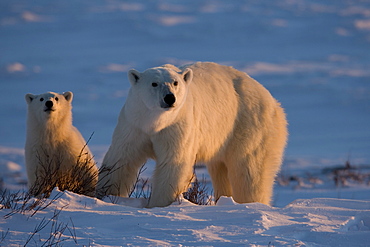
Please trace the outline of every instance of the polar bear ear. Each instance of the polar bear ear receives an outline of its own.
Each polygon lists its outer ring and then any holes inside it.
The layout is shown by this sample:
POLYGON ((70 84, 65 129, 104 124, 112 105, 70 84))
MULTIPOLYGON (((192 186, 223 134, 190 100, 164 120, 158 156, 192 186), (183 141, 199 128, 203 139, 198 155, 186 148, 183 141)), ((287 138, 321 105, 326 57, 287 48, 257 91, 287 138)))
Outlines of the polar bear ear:
POLYGON ((63 95, 68 102, 71 102, 73 98, 73 93, 69 91, 64 93, 63 94, 63 95))
POLYGON ((25 99, 28 105, 29 104, 33 101, 33 99, 37 98, 35 97, 37 96, 29 93, 25 95, 25 99))
POLYGON ((130 69, 132 70, 129 70, 128 75, 129 80, 131 84, 131 85, 135 85, 138 81, 140 79, 141 73, 134 69, 130 69))
POLYGON ((186 83, 190 83, 192 81, 193 77, 193 72, 190 68, 186 68, 184 72, 182 72, 182 76, 184 80, 186 83))

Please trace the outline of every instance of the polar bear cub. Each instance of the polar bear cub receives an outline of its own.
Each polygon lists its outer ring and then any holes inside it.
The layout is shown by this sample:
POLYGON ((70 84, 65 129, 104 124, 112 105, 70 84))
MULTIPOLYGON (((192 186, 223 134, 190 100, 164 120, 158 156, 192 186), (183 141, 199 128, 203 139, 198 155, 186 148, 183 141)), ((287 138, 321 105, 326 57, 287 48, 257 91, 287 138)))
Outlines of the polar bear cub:
POLYGON ((139 169, 146 160, 152 157, 156 162, 156 167, 153 175, 151 196, 147 207, 166 206, 172 203, 178 195, 186 190, 191 180, 195 163, 205 163, 211 177, 216 200, 222 196, 232 196, 236 202, 242 203, 257 202, 269 204, 271 199, 275 177, 280 167, 287 138, 287 123, 283 109, 265 88, 246 74, 230 67, 208 62, 200 62, 178 68, 171 64, 149 69, 141 73, 135 70, 130 70, 128 76, 131 86, 127 99, 120 113, 117 125, 113 134, 112 143, 103 161, 97 188, 98 198, 109 194, 127 197, 134 183, 139 169))
POLYGON ((25 98, 28 105, 27 128, 27 133, 25 149, 25 157, 28 180, 28 184, 31 194, 37 195, 47 193, 57 186, 62 190, 69 190, 74 192, 91 196, 95 196, 95 189, 98 176, 98 171, 90 151, 84 139, 80 133, 72 124, 72 107, 71 103, 73 98, 72 92, 66 92, 62 94, 52 92, 48 92, 40 95, 26 94, 25 98))

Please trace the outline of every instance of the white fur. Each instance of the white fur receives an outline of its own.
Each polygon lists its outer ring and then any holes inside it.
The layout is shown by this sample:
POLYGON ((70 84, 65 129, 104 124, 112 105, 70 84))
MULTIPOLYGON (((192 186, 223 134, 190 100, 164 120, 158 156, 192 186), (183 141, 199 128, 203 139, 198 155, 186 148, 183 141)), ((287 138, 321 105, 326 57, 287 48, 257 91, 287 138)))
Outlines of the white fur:
MULTIPOLYGON (((72 92, 68 92, 61 94, 50 92, 38 95, 28 94, 24 96, 28 105, 27 128, 27 135, 25 149, 25 157, 29 188, 38 191, 36 180, 40 179, 44 176, 52 176, 52 174, 42 174, 43 171, 54 171, 58 170, 58 176, 60 176, 75 166, 87 166, 88 174, 85 175, 90 177, 95 181, 90 184, 96 184, 97 180, 97 170, 95 163, 83 137, 77 129, 72 124, 72 107, 71 103, 73 98, 72 92), (47 106, 50 102, 52 102, 52 107, 47 106)), ((93 194, 95 188, 92 188, 93 194)))
POLYGON ((280 105, 263 86, 244 73, 229 67, 207 62, 200 62, 179 68, 170 65, 149 69, 141 73, 134 70, 129 71, 129 79, 132 85, 125 104, 121 110, 110 148, 104 158, 97 188, 98 196, 112 194, 126 197, 134 184, 139 168, 149 158, 156 160, 156 167, 153 177, 152 194, 147 207, 166 206, 175 200, 178 195, 186 190, 191 180, 194 163, 205 163, 211 176, 216 200, 221 196, 232 196, 238 203, 258 202, 270 204, 275 176, 280 167, 287 138, 287 124, 284 112, 280 105), (176 103, 171 108, 162 108, 164 97, 169 91, 176 96, 176 103), (173 85, 176 80, 178 85, 173 85), (158 84, 153 87, 153 82, 158 84))

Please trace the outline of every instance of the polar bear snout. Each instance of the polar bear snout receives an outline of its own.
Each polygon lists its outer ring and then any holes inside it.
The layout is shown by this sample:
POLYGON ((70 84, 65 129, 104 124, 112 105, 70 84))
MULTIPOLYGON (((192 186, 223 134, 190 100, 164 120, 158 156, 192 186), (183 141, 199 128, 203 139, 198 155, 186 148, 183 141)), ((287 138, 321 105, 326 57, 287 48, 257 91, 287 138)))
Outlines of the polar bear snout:
POLYGON ((164 108, 168 108, 173 107, 175 102, 176 102, 176 96, 175 98, 174 94, 170 93, 168 94, 166 94, 163 100, 165 104, 161 106, 164 108))
POLYGON ((54 111, 53 107, 54 105, 53 101, 49 100, 45 102, 45 106, 44 111, 47 112, 54 111))
POLYGON ((51 101, 46 101, 45 106, 49 108, 52 108, 53 106, 53 102, 51 101))

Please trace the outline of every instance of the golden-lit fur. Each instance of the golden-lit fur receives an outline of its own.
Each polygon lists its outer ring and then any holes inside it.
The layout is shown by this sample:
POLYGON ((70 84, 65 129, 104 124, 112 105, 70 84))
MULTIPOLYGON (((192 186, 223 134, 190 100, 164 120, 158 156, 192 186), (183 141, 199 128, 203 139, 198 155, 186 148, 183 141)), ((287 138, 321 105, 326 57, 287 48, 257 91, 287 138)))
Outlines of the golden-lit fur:
POLYGON ((72 92, 68 92, 61 94, 50 92, 38 95, 28 94, 24 96, 28 105, 27 128, 27 135, 25 149, 25 157, 28 180, 28 185, 31 193, 37 194, 46 192, 47 187, 55 185, 62 189, 70 190, 93 196, 95 193, 95 188, 97 180, 97 169, 91 153, 84 139, 80 133, 72 124, 72 107, 71 103, 73 98, 72 92), (77 188, 80 186, 85 188, 77 188))
POLYGON ((280 105, 263 86, 244 73, 229 67, 207 62, 200 62, 178 68, 170 64, 150 69, 141 73, 135 70, 129 71, 129 79, 132 85, 125 104, 121 110, 110 148, 104 158, 97 187, 98 196, 111 195, 127 196, 135 181, 138 170, 147 159, 152 158, 157 162, 153 177, 153 187, 148 207, 166 206, 173 202, 179 194, 185 191, 191 179, 194 163, 205 163, 211 176, 216 200, 221 196, 232 196, 236 202, 243 203, 253 202, 270 203, 275 176, 280 167, 287 138, 287 124, 284 112, 280 105), (164 98, 169 92, 176 96, 176 102, 170 107, 164 109, 164 98))

